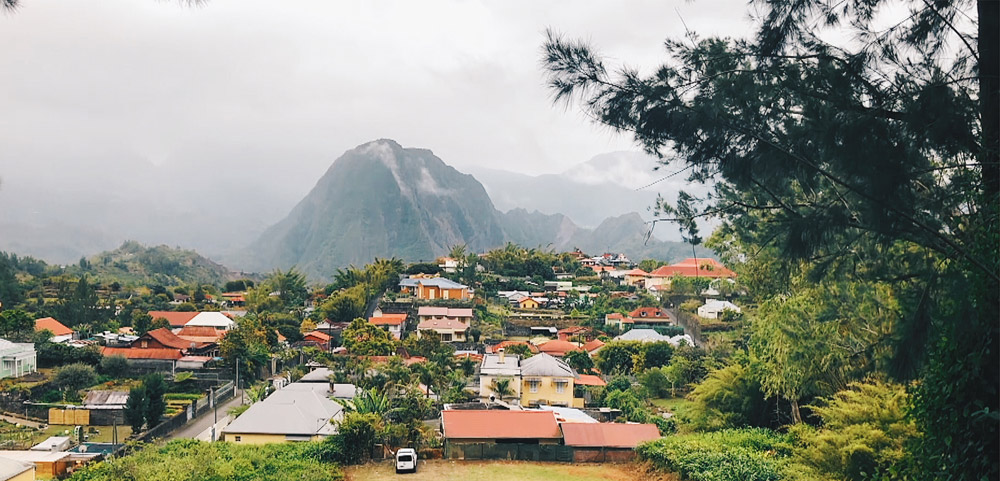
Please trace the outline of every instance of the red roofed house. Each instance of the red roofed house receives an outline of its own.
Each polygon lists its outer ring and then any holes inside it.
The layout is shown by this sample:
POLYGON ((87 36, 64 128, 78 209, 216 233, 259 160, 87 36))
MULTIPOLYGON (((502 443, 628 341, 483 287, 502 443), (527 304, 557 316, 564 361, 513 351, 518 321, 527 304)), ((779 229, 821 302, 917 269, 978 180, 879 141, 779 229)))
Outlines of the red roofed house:
POLYGON ((653 424, 593 423, 562 423, 560 427, 562 431, 565 445, 574 448, 574 462, 627 462, 635 457, 634 449, 641 443, 660 439, 659 429, 653 424))
POLYGON ((224 336, 227 331, 217 329, 210 326, 185 326, 175 333, 177 337, 189 341, 199 343, 216 343, 224 336))
POLYGON ((629 271, 625 272, 623 276, 623 280, 624 284, 632 286, 643 286, 646 280, 650 274, 646 272, 641 269, 636 268, 629 271))
POLYGON ((670 278, 674 276, 697 277, 703 277, 712 279, 723 278, 735 278, 736 274, 714 259, 708 258, 689 258, 677 263, 660 267, 651 272, 649 278, 644 286, 648 289, 654 286, 670 286, 670 278))
POLYGON ((556 357, 564 357, 569 351, 581 350, 580 344, 562 340, 553 340, 544 343, 538 346, 539 351, 556 357))
POLYGON ((369 318, 369 322, 377 326, 388 330, 397 340, 401 338, 407 317, 407 313, 403 313, 399 314, 382 314, 379 316, 374 316, 369 318))
POLYGON ((424 331, 432 331, 436 332, 442 342, 466 342, 466 333, 470 325, 463 322, 455 318, 446 318, 444 319, 431 319, 420 322, 417 327, 417 334, 419 338, 424 331))
POLYGON ((314 330, 303 335, 303 341, 315 343, 320 347, 325 350, 329 350, 331 346, 330 342, 332 338, 331 336, 320 331, 314 330))
POLYGON ((620 313, 611 313, 606 315, 605 320, 605 324, 607 325, 616 327, 620 330, 624 330, 626 326, 633 324, 634 320, 630 317, 624 315, 620 313))
POLYGON ((181 338, 166 328, 161 328, 144 333, 127 348, 102 347, 101 352, 104 356, 122 355, 127 358, 131 364, 146 368, 151 368, 157 370, 167 370, 171 372, 178 367, 189 367, 196 368, 201 367, 210 360, 217 350, 217 344, 213 342, 199 342, 181 338))
POLYGON ((487 346, 486 350, 490 353, 497 353, 499 349, 509 347, 513 345, 524 345, 528 346, 529 352, 536 355, 539 351, 538 347, 528 342, 524 341, 515 341, 505 340, 493 346, 487 346))
POLYGON ((598 339, 594 339, 586 343, 582 347, 582 349, 592 356, 596 355, 597 353, 605 344, 604 342, 598 339))
POLYGON ((584 340, 590 340, 595 337, 595 333, 592 328, 583 326, 571 326, 557 331, 557 337, 559 340, 568 341, 573 337, 579 336, 584 338, 584 340))
POLYGON ((541 444, 559 444, 562 438, 562 434, 556 421, 554 413, 550 411, 465 410, 444 410, 442 414, 442 430, 445 440, 445 456, 454 459, 463 456, 461 449, 454 449, 456 444, 481 443, 518 443, 541 444))
POLYGON ((75 331, 62 324, 57 320, 51 317, 35 319, 35 331, 38 332, 45 330, 52 332, 53 336, 52 342, 64 342, 75 339, 76 335, 75 331))
POLYGON ((629 316, 635 324, 673 324, 674 321, 664 308, 656 307, 641 307, 631 312, 629 316))
POLYGON ((174 328, 182 327, 194 318, 200 312, 186 312, 164 311, 149 311, 148 314, 154 320, 161 318, 166 319, 170 326, 174 328))
POLYGON ((593 386, 606 386, 606 383, 600 376, 588 374, 579 374, 577 379, 574 382, 575 385, 593 386))

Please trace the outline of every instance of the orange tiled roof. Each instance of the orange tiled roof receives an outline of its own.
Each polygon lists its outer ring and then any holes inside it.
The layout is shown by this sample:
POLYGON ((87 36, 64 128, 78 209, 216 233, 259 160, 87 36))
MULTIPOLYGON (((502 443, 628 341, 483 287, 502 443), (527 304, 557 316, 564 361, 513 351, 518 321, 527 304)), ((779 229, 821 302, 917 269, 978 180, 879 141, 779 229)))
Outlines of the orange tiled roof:
POLYGON ((593 340, 588 342, 583 345, 582 349, 589 352, 602 347, 606 344, 604 342, 598 339, 593 340))
POLYGON ((669 320, 670 318, 669 314, 664 309, 657 307, 641 307, 631 312, 629 316, 634 319, 652 319, 669 320))
POLYGON ((512 411, 490 410, 447 410, 442 412, 442 429, 446 438, 451 439, 557 439, 562 437, 554 415, 551 411, 512 411))
POLYGON ((499 343, 494 346, 488 348, 490 353, 495 353, 501 348, 508 348, 514 345, 527 345, 529 350, 533 354, 537 354, 539 351, 538 347, 533 344, 529 343, 525 341, 511 341, 503 341, 499 343))
POLYGON ((567 341, 554 340, 543 343, 539 347, 539 351, 545 353, 558 357, 562 357, 568 352, 581 349, 578 344, 567 341))
POLYGON ((677 275, 691 277, 707 277, 709 278, 736 277, 735 273, 714 259, 708 258, 688 258, 680 262, 673 264, 659 267, 651 273, 652 276, 663 277, 671 277, 677 275))
POLYGON ((563 423, 561 426, 565 445, 569 446, 588 447, 633 448, 643 442, 659 439, 660 435, 657 426, 653 424, 592 423, 563 423))
POLYGON ((164 311, 149 311, 148 313, 153 319, 162 318, 166 319, 172 327, 182 327, 194 318, 200 312, 186 312, 164 311))
POLYGON ((177 360, 183 357, 180 349, 162 348, 151 348, 147 349, 133 348, 120 348, 104 347, 100 349, 103 356, 121 355, 129 359, 148 359, 171 360, 177 360))
POLYGON ((600 386, 606 386, 606 382, 600 377, 596 375, 583 374, 579 374, 577 379, 573 381, 575 385, 600 386))
POLYGON ((312 331, 303 335, 304 338, 312 337, 319 340, 323 342, 329 342, 331 338, 328 334, 318 331, 312 331))
MULTIPOLYGON (((181 350, 191 348, 192 341, 178 337, 178 336, 166 328, 160 328, 146 333, 145 336, 149 336, 161 344, 170 348, 181 350)), ((202 342, 195 342, 193 348, 199 348, 204 347, 210 343, 202 342)), ((141 341, 142 337, 133 344, 137 343, 141 341)))
POLYGON ((404 323, 407 318, 407 314, 404 313, 400 314, 384 314, 380 317, 370 317, 369 322, 376 325, 400 325, 404 323))
POLYGON ((35 320, 35 331, 49 330, 56 336, 72 335, 74 331, 61 323, 57 320, 51 317, 46 317, 35 320))

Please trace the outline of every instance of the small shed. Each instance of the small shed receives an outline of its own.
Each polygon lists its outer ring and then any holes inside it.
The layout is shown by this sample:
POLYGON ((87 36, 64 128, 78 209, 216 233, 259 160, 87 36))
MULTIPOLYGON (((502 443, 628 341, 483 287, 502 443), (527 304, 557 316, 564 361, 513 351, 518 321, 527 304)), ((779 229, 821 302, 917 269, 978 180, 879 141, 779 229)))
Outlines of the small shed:
POLYGON ((634 450, 640 443, 659 439, 660 435, 657 426, 653 424, 632 424, 610 423, 587 424, 583 423, 562 423, 560 427, 562 431, 565 445, 574 448, 573 462, 623 462, 631 460, 636 456, 634 450))

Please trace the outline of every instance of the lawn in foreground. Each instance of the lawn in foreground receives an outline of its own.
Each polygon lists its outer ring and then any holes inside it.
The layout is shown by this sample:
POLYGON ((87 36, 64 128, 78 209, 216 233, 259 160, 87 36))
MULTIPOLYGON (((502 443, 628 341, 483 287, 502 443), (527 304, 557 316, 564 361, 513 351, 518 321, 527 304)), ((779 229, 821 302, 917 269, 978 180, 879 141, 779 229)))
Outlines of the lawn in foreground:
POLYGON ((464 461, 430 460, 420 461, 418 472, 414 474, 395 474, 394 466, 391 462, 348 467, 345 472, 348 481, 448 481, 452 480, 487 481, 564 481, 571 480, 594 481, 631 481, 639 478, 652 479, 636 466, 629 464, 578 464, 504 461, 464 461))

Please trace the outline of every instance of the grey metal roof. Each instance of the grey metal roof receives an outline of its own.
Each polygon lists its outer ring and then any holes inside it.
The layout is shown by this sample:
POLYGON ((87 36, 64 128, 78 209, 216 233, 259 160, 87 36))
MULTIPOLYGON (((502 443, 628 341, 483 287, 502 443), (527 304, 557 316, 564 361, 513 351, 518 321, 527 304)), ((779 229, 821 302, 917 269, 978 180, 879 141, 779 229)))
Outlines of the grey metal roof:
POLYGON ((32 470, 35 468, 34 464, 4 457, 0 457, 0 479, 10 479, 27 471, 32 470))
POLYGON ((306 374, 296 382, 304 383, 307 382, 329 382, 329 379, 332 374, 332 372, 329 368, 324 367, 320 368, 317 368, 306 374))
POLYGON ((329 421, 343 412, 344 407, 327 397, 330 385, 319 383, 292 383, 252 406, 223 430, 226 434, 276 434, 308 436, 319 435, 331 435, 337 433, 337 427, 329 421))
POLYGON ((668 341, 669 337, 660 334, 652 329, 632 329, 616 337, 615 340, 630 341, 653 342, 668 341))
POLYGON ((539 353, 521 362, 521 376, 548 376, 577 377, 577 373, 565 362, 555 357, 545 353, 539 353))
POLYGON ((516 375, 520 372, 519 363, 519 356, 515 355, 505 355, 502 363, 498 354, 485 354, 480 371, 482 375, 516 375))

